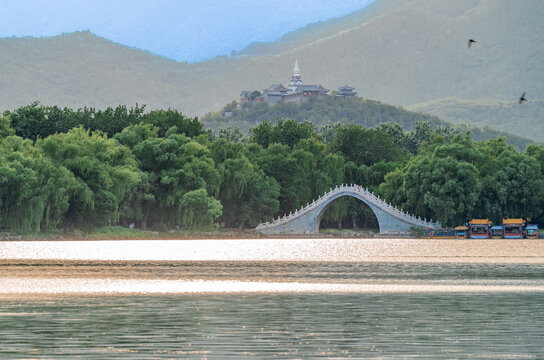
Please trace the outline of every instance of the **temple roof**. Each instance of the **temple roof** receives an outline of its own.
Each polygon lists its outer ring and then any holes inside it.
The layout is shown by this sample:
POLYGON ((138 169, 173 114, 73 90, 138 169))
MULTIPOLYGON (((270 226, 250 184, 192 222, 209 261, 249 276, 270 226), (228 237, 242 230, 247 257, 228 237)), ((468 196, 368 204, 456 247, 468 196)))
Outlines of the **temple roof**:
POLYGON ((506 224, 512 225, 523 224, 525 221, 523 219, 519 218, 515 218, 513 219, 503 219, 503 225, 506 224))
POLYGON ((491 221, 487 219, 472 219, 470 222, 470 224, 477 224, 482 225, 491 224, 491 221))
POLYGON ((269 87, 265 89, 267 90, 281 90, 286 89, 281 83, 279 84, 273 84, 269 86, 269 87))
POLYGON ((268 96, 281 96, 285 95, 285 93, 276 91, 265 91, 265 94, 268 96))
POLYGON ((311 91, 324 92, 328 92, 329 90, 322 87, 322 85, 301 85, 297 87, 297 90, 304 91, 311 91))

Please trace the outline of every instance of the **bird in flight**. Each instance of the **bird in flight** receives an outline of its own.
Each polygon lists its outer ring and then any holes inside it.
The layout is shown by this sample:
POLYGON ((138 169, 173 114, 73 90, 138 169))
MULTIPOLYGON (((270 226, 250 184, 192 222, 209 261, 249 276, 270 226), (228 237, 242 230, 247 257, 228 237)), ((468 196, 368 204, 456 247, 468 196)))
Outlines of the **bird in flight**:
POLYGON ((526 92, 523 92, 523 93, 519 99, 518 102, 520 104, 522 104, 523 101, 528 101, 525 98, 526 92))
POLYGON ((471 39, 469 39, 468 42, 467 47, 470 49, 472 45, 472 43, 477 43, 475 40, 471 39))

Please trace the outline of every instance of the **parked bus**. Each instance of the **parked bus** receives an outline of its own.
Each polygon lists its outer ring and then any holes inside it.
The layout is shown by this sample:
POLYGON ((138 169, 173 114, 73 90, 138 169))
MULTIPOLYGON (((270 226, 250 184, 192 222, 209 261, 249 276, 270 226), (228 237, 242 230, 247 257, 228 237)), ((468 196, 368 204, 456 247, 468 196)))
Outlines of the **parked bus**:
POLYGON ((473 239, 485 239, 489 238, 489 232, 491 225, 491 221, 487 219, 472 219, 469 223, 469 237, 473 239))
POLYGON ((504 239, 522 239, 524 235, 525 224, 525 220, 520 218, 518 219, 503 219, 504 235, 504 239))

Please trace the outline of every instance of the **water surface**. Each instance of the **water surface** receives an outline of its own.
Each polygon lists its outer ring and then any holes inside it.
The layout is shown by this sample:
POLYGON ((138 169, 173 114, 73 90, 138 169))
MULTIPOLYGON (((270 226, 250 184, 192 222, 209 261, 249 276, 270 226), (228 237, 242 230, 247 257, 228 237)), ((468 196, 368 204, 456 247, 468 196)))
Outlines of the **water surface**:
POLYGON ((0 358, 74 358, 97 359, 123 357, 136 358, 420 358, 435 359, 468 358, 544 358, 544 245, 538 241, 371 239, 260 239, 255 240, 20 242, 0 242, 0 358))

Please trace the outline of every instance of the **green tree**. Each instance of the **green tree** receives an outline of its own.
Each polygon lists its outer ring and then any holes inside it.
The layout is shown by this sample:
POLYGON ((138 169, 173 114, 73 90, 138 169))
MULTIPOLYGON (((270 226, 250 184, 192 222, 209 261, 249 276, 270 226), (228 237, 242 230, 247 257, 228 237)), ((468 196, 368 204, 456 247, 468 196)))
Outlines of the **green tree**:
POLYGON ((419 216, 429 219, 438 219, 443 225, 454 226, 462 223, 475 213, 482 190, 482 186, 479 169, 474 165, 482 156, 468 137, 458 136, 452 144, 446 144, 443 138, 437 138, 427 146, 420 150, 418 156, 408 162, 403 170, 390 173, 385 177, 385 182, 381 187, 381 192, 389 202, 419 216))
POLYGON ((35 102, 29 105, 19 108, 13 112, 5 111, 3 115, 10 117, 13 129, 15 130, 16 135, 26 139, 37 140, 35 139, 39 136, 43 138, 55 132, 54 124, 47 119, 47 111, 46 107, 42 106, 37 102, 35 102))
MULTIPOLYGON (((169 227, 177 225, 184 227, 192 227, 196 222, 186 225, 183 221, 189 202, 188 198, 182 201, 186 193, 200 189, 204 189, 208 195, 214 193, 219 185, 219 175, 214 167, 214 162, 207 147, 183 135, 167 132, 165 138, 159 138, 152 136, 133 146, 133 152, 139 162, 140 170, 145 173, 146 180, 139 196, 133 198, 141 203, 136 207, 142 211, 141 217, 132 220, 139 221, 143 228, 147 227, 148 221, 152 224, 164 224, 169 227)), ((122 134, 118 139, 123 142, 127 139, 133 138, 131 134, 122 134)), ((213 208, 218 208, 210 201, 205 202, 213 208)))
POLYGON ((128 148, 119 144, 112 139, 108 139, 102 132, 91 133, 80 127, 63 134, 53 135, 37 142, 37 146, 55 163, 68 169, 75 177, 78 182, 78 190, 70 200, 70 204, 64 220, 69 227, 77 226, 82 227, 100 226, 115 223, 119 218, 119 205, 137 184, 139 180, 136 161, 128 148))
POLYGON ((198 121, 198 118, 190 118, 186 117, 177 110, 170 109, 166 110, 154 110, 142 116, 142 121, 145 123, 150 124, 158 128, 158 135, 161 137, 165 137, 167 131, 173 127, 175 127, 175 132, 187 136, 185 137, 193 138, 205 133, 202 123, 198 121))
POLYGON ((93 131, 101 131, 106 133, 110 137, 120 132, 127 126, 140 122, 144 108, 137 105, 133 108, 128 109, 125 105, 120 105, 115 108, 108 107, 106 110, 96 110, 93 108, 85 108, 75 111, 69 108, 62 109, 56 106, 48 106, 40 105, 38 101, 26 106, 20 107, 12 112, 8 111, 3 113, 12 119, 12 127, 17 135, 27 139, 35 140, 39 137, 43 139, 48 136, 57 133, 65 133, 75 127, 81 126, 85 129, 93 131))
POLYGON ((257 127, 250 129, 250 141, 258 144, 265 148, 272 144, 276 143, 286 145, 292 148, 301 140, 314 137, 318 137, 315 127, 310 122, 298 123, 293 119, 284 120, 279 118, 273 126, 270 121, 265 121, 259 124, 257 127))
POLYGON ((221 139, 225 139, 231 142, 236 142, 247 143, 247 138, 238 127, 233 128, 229 127, 225 128, 223 128, 219 130, 217 138, 221 139))
POLYGON ((0 139, 14 134, 14 131, 11 127, 10 121, 9 117, 5 116, 0 116, 0 139))
POLYGON ((101 131, 107 134, 108 137, 112 137, 116 134, 120 133, 127 126, 136 124, 142 121, 145 106, 139 106, 137 103, 135 107, 128 108, 124 105, 120 105, 114 108, 109 107, 104 110, 96 110, 93 108, 85 108, 77 111, 78 122, 74 126, 82 125, 85 129, 93 131, 101 131))
POLYGON ((79 189, 76 179, 66 168, 60 166, 44 156, 39 150, 35 148, 29 140, 24 140, 19 137, 13 136, 0 140, 0 227, 5 227, 19 233, 33 233, 54 227, 62 222, 64 216, 68 209, 70 200, 79 189))
POLYGON ((220 200, 224 208, 222 221, 227 226, 237 226, 241 228, 247 225, 253 227, 264 221, 271 220, 272 216, 279 210, 279 186, 275 180, 265 175, 258 165, 251 162, 245 155, 245 150, 241 143, 230 143, 225 139, 218 139, 210 145, 212 155, 221 178, 221 184, 215 193, 216 197, 220 200))
POLYGON ((180 206, 182 209, 182 223, 185 228, 192 229, 210 226, 222 215, 222 206, 220 202, 212 197, 209 197, 205 189, 201 188, 196 190, 190 191, 185 193, 180 200, 180 206))
POLYGON ((523 154, 519 153, 512 149, 501 153, 497 158, 497 163, 500 164, 500 168, 495 174, 496 183, 500 185, 498 193, 503 217, 518 217, 531 218, 540 216, 542 213, 542 198, 544 194, 544 181, 540 164, 534 159, 523 154))
POLYGON ((368 166, 380 161, 401 161, 405 156, 401 149, 396 146, 388 135, 380 130, 370 129, 366 129, 358 125, 350 124, 339 127, 336 131, 332 146, 333 153, 337 151, 341 153, 347 161, 351 161, 359 165, 364 164, 368 166))
MULTIPOLYGON (((341 183, 344 175, 344 159, 337 154, 330 154, 327 145, 312 137, 307 139, 302 139, 292 150, 288 145, 272 144, 266 149, 256 145, 249 145, 247 153, 251 162, 258 164, 265 174, 276 180, 280 185, 280 214, 288 213, 300 208, 327 191, 332 187, 341 183)), ((335 208, 331 208, 327 213, 334 217, 340 216, 339 211, 335 212, 335 208)))
POLYGON ((271 121, 263 121, 256 127, 249 129, 250 137, 250 142, 258 144, 264 148, 268 148, 271 143, 272 137, 273 127, 271 121))

